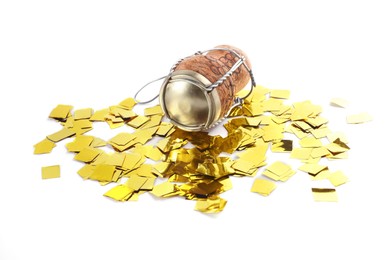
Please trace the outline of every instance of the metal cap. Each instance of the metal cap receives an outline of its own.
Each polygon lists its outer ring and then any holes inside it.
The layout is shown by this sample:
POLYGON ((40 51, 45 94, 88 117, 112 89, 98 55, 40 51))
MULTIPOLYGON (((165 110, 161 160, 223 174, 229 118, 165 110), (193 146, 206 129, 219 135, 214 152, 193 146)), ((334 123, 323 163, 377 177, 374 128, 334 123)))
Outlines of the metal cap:
POLYGON ((170 75, 164 82, 160 91, 160 104, 166 115, 170 120, 180 128, 187 131, 199 131, 207 129, 220 119, 221 107, 219 96, 217 90, 209 92, 205 89, 212 84, 209 80, 202 75, 193 71, 187 70, 177 70, 170 75))

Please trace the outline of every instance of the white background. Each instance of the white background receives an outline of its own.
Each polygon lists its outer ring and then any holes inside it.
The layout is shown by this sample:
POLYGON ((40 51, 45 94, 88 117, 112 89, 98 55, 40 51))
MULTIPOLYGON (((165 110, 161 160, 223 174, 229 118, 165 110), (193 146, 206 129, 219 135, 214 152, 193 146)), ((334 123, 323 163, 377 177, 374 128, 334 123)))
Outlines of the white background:
MULTIPOLYGON (((390 69, 389 7, 386 1, 228 1, 63 1, 1 1, 0 6, 0 101, 1 111, 0 220, 0 260, 23 259, 225 259, 352 259, 358 257, 365 259, 389 259, 389 200, 388 125, 390 69), (83 181, 76 173, 81 165, 73 160, 61 141, 50 155, 33 155, 33 145, 61 127, 47 118, 49 111, 58 104, 71 104, 78 108, 91 107, 101 109, 134 95, 135 91, 145 83, 168 72, 170 67, 177 59, 219 44, 230 44, 242 48, 251 59, 257 82, 266 87, 292 90, 291 102, 308 100, 323 106, 323 115, 330 120, 329 127, 334 131, 342 131, 350 138, 350 159, 327 163, 331 170, 342 170, 350 177, 350 182, 338 188, 339 203, 314 203, 311 194, 312 183, 306 174, 299 172, 286 183, 281 183, 271 196, 265 198, 250 192, 253 178, 233 178, 234 189, 221 196, 229 201, 223 213, 214 216, 205 215, 193 210, 194 202, 181 199, 156 200, 149 195, 143 195, 138 202, 116 203, 102 196, 107 189, 91 181, 83 181), (375 118, 372 122, 361 125, 346 125, 345 115, 367 111, 375 118), (60 163, 61 179, 41 180, 40 167, 60 163), (329 100, 334 97, 341 97, 351 101, 348 109, 329 107, 329 100)), ((106 138, 129 128, 112 131, 105 125, 99 125, 91 134, 106 138)), ((296 167, 298 163, 285 156, 268 153, 268 163, 280 159, 296 167)))

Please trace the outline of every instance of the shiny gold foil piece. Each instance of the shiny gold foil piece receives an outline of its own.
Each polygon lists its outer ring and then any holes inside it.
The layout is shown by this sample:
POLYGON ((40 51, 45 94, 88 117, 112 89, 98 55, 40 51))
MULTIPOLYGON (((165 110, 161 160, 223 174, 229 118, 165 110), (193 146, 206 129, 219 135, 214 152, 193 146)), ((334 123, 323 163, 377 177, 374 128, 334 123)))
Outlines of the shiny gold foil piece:
POLYGON ((134 190, 133 190, 129 187, 125 185, 117 185, 105 193, 104 196, 108 197, 117 201, 127 201, 128 196, 133 194, 134 190))
POLYGON ((227 201, 221 198, 217 197, 218 198, 212 198, 205 200, 201 200, 197 201, 195 208, 197 210, 203 213, 207 213, 208 214, 213 213, 217 213, 222 211, 226 205, 227 201))

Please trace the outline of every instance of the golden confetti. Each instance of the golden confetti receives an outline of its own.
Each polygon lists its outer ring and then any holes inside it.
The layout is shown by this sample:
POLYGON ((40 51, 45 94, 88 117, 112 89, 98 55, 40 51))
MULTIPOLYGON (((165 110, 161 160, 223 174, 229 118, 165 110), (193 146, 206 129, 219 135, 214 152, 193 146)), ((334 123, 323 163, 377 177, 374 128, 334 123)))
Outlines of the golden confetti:
MULTIPOLYGON (((340 171, 332 172, 319 160, 337 160, 347 158, 349 148, 345 135, 330 130, 327 125, 328 119, 321 117, 322 108, 308 101, 298 102, 289 105, 284 103, 290 96, 290 90, 270 90, 258 85, 244 101, 242 107, 237 107, 231 112, 228 120, 223 126, 226 130, 226 135, 221 136, 203 132, 186 132, 175 127, 172 123, 164 121, 163 112, 160 105, 145 108, 143 115, 136 114, 132 108, 137 105, 133 98, 127 98, 118 104, 93 112, 93 108, 85 108, 72 111, 73 107, 68 105, 59 105, 51 111, 49 117, 57 120, 63 128, 34 145, 34 154, 50 153, 59 141, 73 137, 65 146, 70 153, 74 153, 74 159, 84 164, 77 172, 83 180, 95 180, 101 185, 114 185, 103 195, 118 201, 137 201, 141 195, 148 193, 160 198, 167 198, 176 196, 196 201, 195 209, 204 213, 217 213, 224 209, 226 201, 219 196, 232 188, 231 176, 256 176, 258 172, 270 179, 255 179, 251 191, 267 197, 276 188, 276 181, 286 181, 296 173, 287 163, 277 161, 258 171, 267 164, 266 156, 268 149, 276 153, 290 153, 290 158, 303 161, 298 170, 306 172, 312 180, 322 180, 327 179, 335 186, 343 185, 349 179, 340 171), (120 127, 127 128, 110 136, 107 142, 101 138, 84 134, 92 129, 94 123, 105 122, 112 130, 120 127)), ((316 201, 337 201, 337 195, 334 189, 321 189, 315 188, 312 193, 316 201)), ((52 168, 42 169, 42 178, 59 177, 59 165, 52 168)), ((348 116, 348 123, 360 123, 372 120, 367 114, 348 116)), ((332 105, 345 106, 341 99, 332 99, 332 105)), ((249 91, 246 90, 239 94, 244 97, 249 91)))
POLYGON ((60 178, 60 166, 58 165, 53 165, 55 166, 50 166, 42 167, 41 173, 42 175, 42 179, 43 179, 60 178))
POLYGON ((320 165, 315 163, 307 163, 298 168, 300 170, 309 173, 309 174, 314 176, 320 173, 320 172, 328 169, 328 167, 324 165, 320 165))
POLYGON ((137 116, 136 118, 128 122, 127 124, 135 128, 137 128, 141 126, 150 120, 150 118, 149 117, 141 116, 137 116))
POLYGON ((126 201, 125 198, 132 194, 135 191, 125 185, 117 185, 105 193, 104 196, 111 198, 117 201, 126 201))
POLYGON ((195 208, 197 210, 204 213, 216 213, 221 212, 224 208, 227 202, 227 201, 221 198, 212 198, 205 200, 201 200, 197 201, 195 208))
POLYGON ((74 114, 74 120, 87 119, 89 119, 92 115, 93 111, 92 108, 87 108, 83 109, 80 109, 75 111, 74 114))
POLYGON ((336 202, 338 201, 338 197, 335 189, 321 188, 312 188, 312 192, 314 200, 320 202, 336 202))
POLYGON ((71 129, 65 128, 63 128, 63 129, 59 131, 48 136, 46 137, 50 140, 54 142, 58 142, 64 139, 72 136, 75 135, 75 131, 71 129))
POLYGON ((263 172, 263 175, 267 176, 267 177, 272 179, 276 181, 280 181, 278 180, 284 181, 288 180, 291 176, 295 174, 295 171, 288 165, 282 162, 278 161, 265 168, 267 169, 263 172))
POLYGON ((59 120, 63 120, 69 117, 72 109, 73 109, 73 106, 67 105, 58 105, 57 107, 52 110, 49 116, 49 118, 53 118, 59 120))
POLYGON ((347 116, 347 120, 346 118, 348 124, 358 124, 365 123, 371 121, 372 121, 372 117, 367 113, 362 113, 358 114, 352 115, 347 116))
POLYGON ((276 187, 276 184, 273 182, 263 179, 256 179, 253 184, 251 190, 253 192, 259 193, 260 194, 264 196, 268 196, 276 187))
POLYGON ((38 143, 34 145, 34 154, 41 154, 50 153, 52 150, 56 145, 55 143, 46 138, 45 139, 38 143))
POLYGON ((348 181, 348 177, 344 175, 345 174, 341 171, 337 171, 329 175, 328 178, 332 184, 336 187, 341 185, 347 182, 348 181))

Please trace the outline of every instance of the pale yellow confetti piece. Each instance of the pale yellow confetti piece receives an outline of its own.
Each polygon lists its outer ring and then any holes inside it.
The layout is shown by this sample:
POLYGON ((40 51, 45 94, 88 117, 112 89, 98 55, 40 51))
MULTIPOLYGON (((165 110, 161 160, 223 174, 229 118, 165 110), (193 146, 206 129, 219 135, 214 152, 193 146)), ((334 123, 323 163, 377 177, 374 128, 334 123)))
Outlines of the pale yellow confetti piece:
POLYGON ((330 130, 326 127, 322 127, 324 128, 312 129, 310 132, 314 137, 318 139, 321 138, 326 137, 330 132, 330 130))
POLYGON ((347 120, 346 118, 348 124, 358 124, 365 123, 371 121, 372 121, 372 117, 367 113, 362 113, 358 114, 352 115, 347 116, 347 120))
POLYGON ((171 165, 171 163, 167 162, 162 162, 155 164, 153 167, 153 173, 157 174, 158 176, 162 177, 164 173, 168 170, 171 165))
POLYGON ((216 199, 199 200, 196 202, 195 209, 203 213, 208 213, 208 214, 212 213, 216 213, 221 212, 224 208, 227 202, 227 201, 221 198, 214 198, 216 199))
POLYGON ((71 111, 73 108, 73 106, 67 105, 58 105, 57 107, 52 110, 49 116, 51 118, 62 120, 63 120, 70 116, 71 111))
POLYGON ((50 166, 42 167, 41 171, 42 177, 42 179, 46 179, 59 178, 60 176, 60 166, 58 165, 52 165, 54 166, 50 166))
POLYGON ((106 164, 121 167, 123 164, 125 158, 125 154, 123 153, 113 153, 111 154, 110 154, 105 162, 106 164))
POLYGON ((86 109, 81 109, 74 111, 74 120, 87 119, 88 119, 92 116, 93 112, 92 108, 84 108, 86 109))
POLYGON ((333 173, 331 173, 328 177, 329 181, 336 187, 341 185, 347 182, 348 181, 348 177, 341 171, 337 171, 333 173))
POLYGON ((156 133, 157 135, 165 137, 169 131, 173 128, 173 124, 164 122, 162 122, 159 127, 156 133))
POLYGON ((159 126, 161 122, 163 116, 161 115, 152 115, 151 117, 150 115, 150 120, 141 126, 140 129, 145 129, 153 127, 155 127, 159 128, 159 126))
POLYGON ((268 196, 276 187, 276 185, 274 182, 263 179, 256 179, 253 184, 251 190, 253 192, 259 193, 260 194, 264 196, 268 196))
POLYGON ((99 110, 94 112, 94 114, 88 119, 91 121, 105 121, 106 116, 109 114, 109 109, 107 108, 105 109, 99 110))
POLYGON ((271 90, 270 95, 271 98, 288 99, 290 96, 290 91, 288 90, 271 90))
POLYGON ((327 138, 331 143, 338 139, 340 139, 340 141, 346 144, 348 143, 348 140, 345 134, 340 132, 334 132, 327 134, 327 138))
POLYGON ((309 159, 312 152, 313 148, 294 148, 291 153, 290 156, 290 158, 298 159, 302 160, 306 160, 309 159))
POLYGON ((58 142, 64 139, 72 136, 75 135, 75 131, 71 129, 65 128, 64 128, 59 131, 47 136, 48 139, 54 142, 58 142))
POLYGON ((160 161, 163 157, 164 154, 157 148, 154 148, 150 150, 146 153, 145 152, 145 156, 155 161, 160 161))
POLYGON ((298 168, 300 170, 308 173, 312 175, 316 175, 322 171, 328 169, 328 167, 324 165, 321 165, 314 163, 315 164, 309 163, 303 165, 298 168))
POLYGON ((247 173, 248 172, 254 167, 253 163, 243 160, 238 160, 232 165, 232 169, 233 168, 241 172, 247 173))
POLYGON ((303 148, 312 148, 321 147, 322 145, 322 144, 321 140, 311 137, 305 137, 300 140, 299 143, 303 148))
POLYGON ((332 106, 344 108, 348 106, 348 101, 344 99, 340 98, 332 98, 330 102, 331 107, 332 106))
POLYGON ((132 120, 127 123, 128 125, 134 127, 134 128, 138 128, 150 120, 150 117, 141 116, 137 116, 136 118, 132 120))
POLYGON ((292 176, 295 174, 295 171, 288 165, 280 161, 276 161, 278 162, 275 162, 266 168, 262 174, 267 177, 272 179, 276 181, 286 181, 292 176))
POLYGON ((321 188, 312 188, 312 192, 314 200, 318 202, 336 202, 338 201, 338 197, 335 189, 321 188))
POLYGON ((311 157, 316 158, 324 157, 325 156, 330 155, 330 154, 329 150, 325 147, 319 147, 317 148, 313 148, 311 153, 311 157))
POLYGON ((43 154, 50 153, 52 150, 56 145, 55 143, 46 138, 45 139, 38 143, 34 145, 34 154, 43 154))
POLYGON ((90 146, 95 148, 100 147, 106 146, 107 142, 102 139, 97 137, 94 137, 94 139, 90 145, 90 146))
POLYGON ((311 177, 313 177, 310 179, 315 180, 321 180, 328 179, 331 173, 329 170, 324 170, 320 172, 316 175, 312 175, 311 177))
POLYGON ((73 128, 81 129, 92 128, 92 122, 87 119, 80 119, 73 122, 73 128))
POLYGON ((108 197, 117 201, 123 201, 124 199, 125 198, 130 195, 135 191, 125 185, 117 185, 105 193, 104 196, 108 197))
POLYGON ((136 138, 135 134, 127 133, 123 132, 125 133, 120 133, 111 139, 110 138, 109 143, 112 143, 123 146, 124 145, 125 145, 136 138))
POLYGON ((333 155, 340 153, 341 153, 345 152, 349 150, 349 147, 345 144, 340 141, 338 140, 340 139, 336 139, 335 142, 329 144, 325 146, 333 155))
POLYGON ((281 173, 277 175, 281 175, 286 172, 290 170, 291 168, 290 166, 280 161, 277 161, 267 167, 267 171, 268 170, 274 173, 281 173))
POLYGON ((128 109, 132 109, 136 103, 136 101, 132 98, 128 98, 124 100, 119 103, 119 105, 120 105, 128 109))
POLYGON ((94 137, 90 136, 89 136, 80 135, 75 137, 74 141, 67 144, 66 145, 67 148, 69 152, 79 152, 83 149, 90 146, 94 139, 94 137))
POLYGON ((94 160, 98 155, 102 153, 102 151, 98 149, 94 148, 87 147, 87 148, 82 149, 79 153, 75 155, 74 159, 80 161, 88 163, 94 160))
POLYGON ((122 109, 118 109, 118 113, 121 118, 124 119, 132 119, 136 117, 137 116, 136 113, 131 110, 122 109))
POLYGON ((148 108, 145 108, 144 113, 145 116, 158 115, 163 115, 163 111, 160 105, 156 105, 156 106, 148 108))

